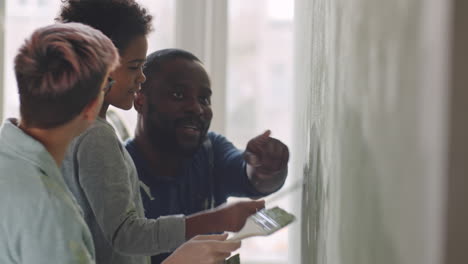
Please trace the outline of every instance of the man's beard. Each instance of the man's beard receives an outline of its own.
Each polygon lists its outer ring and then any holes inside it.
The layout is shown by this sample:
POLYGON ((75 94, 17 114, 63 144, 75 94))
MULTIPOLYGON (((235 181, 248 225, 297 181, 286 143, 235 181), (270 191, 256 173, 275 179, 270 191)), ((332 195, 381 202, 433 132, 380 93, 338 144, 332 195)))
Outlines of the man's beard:
POLYGON ((209 126, 209 123, 203 127, 200 131, 200 135, 197 144, 190 146, 185 146, 178 141, 177 136, 176 128, 178 123, 182 122, 183 119, 179 119, 175 121, 172 121, 162 118, 159 119, 164 121, 162 123, 159 127, 149 120, 146 120, 147 128, 147 134, 152 145, 152 147, 163 153, 165 153, 187 157, 193 156, 199 149, 205 140, 206 139, 209 126))

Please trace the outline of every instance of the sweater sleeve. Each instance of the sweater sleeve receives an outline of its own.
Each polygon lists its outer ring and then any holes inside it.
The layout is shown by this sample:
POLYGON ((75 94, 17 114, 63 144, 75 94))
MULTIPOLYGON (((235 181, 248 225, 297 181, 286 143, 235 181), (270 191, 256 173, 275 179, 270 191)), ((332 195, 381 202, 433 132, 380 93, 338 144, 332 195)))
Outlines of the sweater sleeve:
POLYGON ((214 173, 216 177, 216 191, 220 200, 227 199, 228 196, 243 197, 257 198, 270 194, 268 193, 262 193, 257 191, 248 178, 246 170, 246 163, 243 157, 243 151, 238 149, 228 140, 222 135, 211 132, 209 135, 212 142, 214 154, 214 173))
POLYGON ((131 177, 132 170, 135 170, 134 166, 129 166, 124 154, 125 150, 113 131, 109 128, 101 127, 96 127, 86 132, 76 149, 76 162, 79 178, 79 182, 94 214, 97 222, 105 238, 115 250, 122 254, 131 255, 152 255, 172 251, 185 241, 185 218, 181 216, 169 216, 156 219, 147 219, 138 215, 134 197, 139 194, 132 188, 131 177))

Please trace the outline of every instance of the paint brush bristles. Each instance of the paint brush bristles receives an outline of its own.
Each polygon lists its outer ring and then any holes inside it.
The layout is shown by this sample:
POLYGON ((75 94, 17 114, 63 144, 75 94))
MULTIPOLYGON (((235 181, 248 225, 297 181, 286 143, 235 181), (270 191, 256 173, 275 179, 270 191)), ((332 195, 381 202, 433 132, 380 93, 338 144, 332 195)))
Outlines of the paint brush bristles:
POLYGON ((288 213, 279 207, 275 207, 270 209, 263 209, 254 214, 247 218, 247 220, 243 228, 237 233, 227 240, 240 240, 248 237, 255 236, 264 236, 269 235, 275 232, 291 223, 295 218, 293 215, 288 213))

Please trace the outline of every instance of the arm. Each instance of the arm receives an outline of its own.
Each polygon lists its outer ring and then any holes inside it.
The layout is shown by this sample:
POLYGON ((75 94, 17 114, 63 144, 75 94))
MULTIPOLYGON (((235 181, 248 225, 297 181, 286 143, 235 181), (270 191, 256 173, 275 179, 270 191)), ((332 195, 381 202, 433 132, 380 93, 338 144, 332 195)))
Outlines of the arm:
POLYGON ((244 158, 247 163, 246 170, 250 181, 256 190, 265 194, 273 192, 279 189, 284 184, 287 174, 287 166, 289 158, 289 150, 285 144, 278 140, 270 137, 271 132, 268 129, 266 132, 252 139, 248 142, 246 150, 244 154, 244 158))
POLYGON ((132 173, 136 174, 134 167, 128 165, 123 148, 112 130, 99 127, 89 131, 81 141, 76 154, 77 168, 79 175, 79 181, 93 212, 96 217, 96 221, 105 238, 115 250, 123 254, 136 255, 151 255, 171 251, 185 241, 185 218, 175 216, 161 217, 157 219, 147 219, 139 215, 134 196, 139 195, 139 188, 132 188, 131 177, 132 173))
POLYGON ((269 134, 259 136, 249 141, 246 151, 242 152, 223 136, 210 132, 210 138, 212 142, 214 158, 214 175, 215 187, 214 191, 218 201, 224 201, 228 196, 258 198, 267 195, 279 189, 283 184, 287 175, 287 162, 289 155, 287 147, 278 140, 269 137, 269 134), (278 155, 275 151, 279 151, 282 159, 281 164, 277 161, 278 155), (263 167, 259 162, 259 158, 263 158, 263 167), (268 149, 273 148, 273 153, 268 149))

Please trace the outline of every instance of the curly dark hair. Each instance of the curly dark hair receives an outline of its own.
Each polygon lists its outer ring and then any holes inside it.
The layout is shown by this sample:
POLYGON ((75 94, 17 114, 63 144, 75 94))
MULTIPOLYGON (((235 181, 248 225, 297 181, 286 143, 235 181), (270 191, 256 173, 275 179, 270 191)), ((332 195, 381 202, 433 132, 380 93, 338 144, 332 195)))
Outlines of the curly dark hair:
POLYGON ((62 6, 59 14, 54 20, 64 23, 71 22, 77 22, 86 24, 102 32, 111 39, 121 54, 127 48, 129 44, 134 38, 142 35, 146 35, 153 30, 151 22, 153 17, 148 13, 147 9, 142 7, 133 0, 62 0, 62 6))

